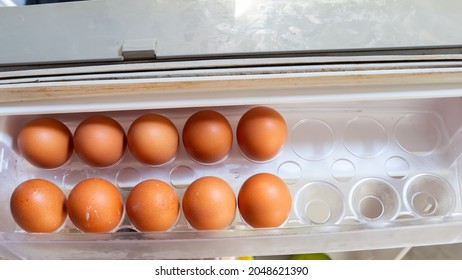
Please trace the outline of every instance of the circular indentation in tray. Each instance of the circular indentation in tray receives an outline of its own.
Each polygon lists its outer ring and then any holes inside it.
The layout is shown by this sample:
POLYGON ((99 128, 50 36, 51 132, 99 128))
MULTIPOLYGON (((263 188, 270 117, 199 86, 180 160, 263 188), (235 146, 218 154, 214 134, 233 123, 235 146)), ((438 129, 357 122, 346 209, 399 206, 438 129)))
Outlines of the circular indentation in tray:
POLYGON ((292 128, 291 137, 291 144, 292 148, 297 155, 306 160, 320 160, 328 156, 332 151, 335 143, 332 129, 324 122, 316 119, 311 119, 307 120, 303 120, 299 122, 292 128))
POLYGON ((326 223, 329 219, 331 215, 331 212, 329 204, 322 200, 313 200, 308 203, 305 208, 305 212, 306 218, 312 222, 314 224, 322 224, 326 223))
POLYGON ((381 179, 375 178, 368 178, 359 182, 354 188, 351 194, 350 199, 352 209, 356 216, 360 219, 368 221, 381 221, 393 219, 397 214, 400 206, 400 202, 398 194, 391 184, 381 179))
POLYGON ((387 134, 384 127, 377 120, 367 117, 357 117, 348 122, 344 134, 344 143, 346 147, 353 155, 364 158, 370 158, 379 155, 383 151, 387 144, 387 134))
POLYGON ((130 189, 137 185, 137 184, 141 182, 141 174, 138 170, 134 168, 128 167, 129 168, 124 168, 119 171, 116 176, 116 181, 119 188, 124 189, 130 189))
POLYGON ((414 210, 419 214, 424 216, 431 215, 435 212, 438 207, 438 202, 432 194, 424 192, 417 192, 412 196, 411 201, 411 205, 414 210))
POLYGON ((66 173, 63 177, 63 186, 67 189, 71 189, 79 183, 84 180, 88 178, 87 177, 86 173, 82 170, 70 170, 70 171, 66 173))
POLYGON ((281 164, 278 169, 278 176, 287 184, 295 184, 301 177, 301 167, 295 162, 289 161, 281 164))
POLYGON ((444 178, 430 174, 420 174, 413 178, 406 184, 404 192, 406 198, 406 202, 409 208, 418 216, 443 216, 449 214, 453 209, 455 205, 455 194, 450 184, 444 178))
POLYGON ((387 175, 394 179, 402 179, 407 176, 410 168, 408 161, 401 157, 396 156, 388 159, 385 163, 385 171, 387 175))
POLYGON ((383 215, 384 211, 384 206, 381 200, 373 196, 366 196, 361 199, 359 205, 359 210, 360 214, 368 219, 373 220, 380 218, 383 215))
POLYGON ((336 180, 344 182, 350 181, 355 175, 355 167, 351 161, 345 159, 341 159, 334 162, 331 168, 332 174, 332 175, 336 180))
POLYGON ((185 188, 189 186, 195 179, 195 174, 193 170, 187 166, 176 166, 170 173, 170 181, 171 185, 177 188, 185 188))
POLYGON ((424 156, 432 153, 438 145, 441 139, 441 133, 438 127, 433 120, 431 115, 425 114, 411 114, 405 116, 398 121, 395 127, 395 136, 398 143, 405 151, 418 155, 424 156))
POLYGON ((326 182, 320 182, 311 182, 299 190, 295 196, 295 211, 298 218, 305 223, 312 224, 333 224, 339 222, 344 213, 344 200, 340 191, 334 186, 326 182))

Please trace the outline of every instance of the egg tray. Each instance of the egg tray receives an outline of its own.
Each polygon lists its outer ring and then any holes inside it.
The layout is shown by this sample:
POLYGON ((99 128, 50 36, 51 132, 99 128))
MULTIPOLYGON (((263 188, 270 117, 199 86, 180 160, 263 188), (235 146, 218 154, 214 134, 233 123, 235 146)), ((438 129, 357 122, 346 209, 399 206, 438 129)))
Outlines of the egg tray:
MULTIPOLYGON (((305 105, 267 105, 282 113, 288 128, 288 139, 282 151, 273 160, 263 163, 252 162, 241 154, 235 140, 236 125, 240 118, 251 106, 220 107, 210 108, 224 115, 232 125, 234 136, 232 151, 224 161, 216 164, 206 165, 196 162, 189 157, 181 144, 174 160, 161 166, 155 167, 143 165, 133 158, 128 149, 120 162, 107 168, 94 168, 84 163, 74 154, 68 163, 54 170, 36 168, 17 155, 13 140, 11 150, 5 143, 0 147, 2 159, 2 178, 11 174, 15 177, 7 181, 7 190, 11 192, 18 183, 32 178, 42 178, 50 180, 62 188, 66 195, 79 182, 87 178, 97 177, 106 179, 118 186, 125 200, 131 188, 142 180, 151 179, 163 180, 173 186, 181 200, 184 191, 191 182, 203 176, 217 176, 227 181, 236 194, 246 179, 255 174, 263 172, 276 174, 285 181, 292 195, 292 209, 289 219, 282 227, 313 225, 319 226, 357 222, 382 222, 402 218, 437 216, 445 216, 460 210, 460 196, 456 170, 451 170, 456 158, 451 147, 451 140, 440 112, 418 108, 383 108, 367 109, 354 107, 324 108, 312 108, 305 105)), ((122 125, 125 131, 136 118, 147 113, 158 113, 170 119, 176 126, 180 135, 187 118, 195 112, 207 108, 187 108, 180 109, 90 113, 56 114, 51 116, 64 122, 73 132, 80 121, 91 115, 100 114, 114 118, 122 125)), ((193 230, 181 214, 172 231, 193 230)), ((242 230, 250 228, 237 213, 234 221, 229 228, 242 230)), ((15 124, 16 129, 37 116, 10 117, 15 124)), ((134 230, 126 216, 116 231, 134 230)), ((68 218, 60 232, 78 232, 68 218)), ((9 193, 2 195, 3 205, 8 204, 9 193)), ((23 231, 18 227, 14 227, 15 232, 23 231)))
MULTIPOLYGON (((19 183, 32 178, 41 178, 49 180, 62 188, 66 196, 77 183, 87 178, 97 177, 106 179, 118 186, 125 201, 131 188, 141 181, 148 179, 158 179, 169 183, 176 191, 180 199, 188 185, 196 179, 205 176, 216 176, 225 180, 233 189, 236 195, 246 179, 255 174, 265 172, 278 175, 287 184, 292 196, 292 208, 289 218, 278 230, 305 229, 316 232, 343 230, 350 225, 386 225, 401 220, 429 221, 435 217, 459 216, 461 212, 461 204, 458 176, 461 137, 458 108, 462 108, 462 101, 458 97, 417 102, 412 100, 397 102, 344 102, 340 104, 262 104, 280 111, 287 124, 288 138, 281 152, 273 159, 264 163, 251 162, 240 153, 235 137, 237 123, 242 115, 253 106, 249 105, 206 108, 186 108, 101 112, 66 113, 39 116, 53 117, 67 125, 73 133, 82 120, 93 115, 103 115, 111 117, 118 121, 126 132, 135 118, 148 113, 157 113, 169 118, 176 126, 180 136, 185 122, 193 113, 205 109, 212 109, 224 115, 232 126, 234 138, 232 150, 225 160, 216 164, 207 165, 196 162, 189 157, 180 140, 180 147, 174 160, 161 166, 153 167, 140 164, 127 150, 121 161, 107 168, 94 168, 81 161, 75 153, 68 163, 57 169, 47 170, 35 167, 19 156, 15 140, 21 126, 39 115, 8 116, 3 119, 4 131, 0 138, 1 220, 0 230, 6 233, 27 234, 15 224, 8 207, 11 193, 19 183)), ((228 238, 237 237, 248 234, 255 236, 267 234, 275 229, 254 229, 245 223, 237 211, 235 219, 227 229, 220 231, 228 238)), ((191 237, 190 233, 206 233, 190 228, 181 211, 178 221, 167 233, 148 238, 169 239, 184 236, 191 237)), ((67 217, 65 224, 52 236, 71 234, 72 241, 94 235, 80 232, 67 217)), ((109 236, 123 232, 136 240, 143 239, 145 233, 137 233, 125 215, 120 225, 109 236)), ((216 232, 209 235, 193 235, 193 238, 211 238, 216 232)))

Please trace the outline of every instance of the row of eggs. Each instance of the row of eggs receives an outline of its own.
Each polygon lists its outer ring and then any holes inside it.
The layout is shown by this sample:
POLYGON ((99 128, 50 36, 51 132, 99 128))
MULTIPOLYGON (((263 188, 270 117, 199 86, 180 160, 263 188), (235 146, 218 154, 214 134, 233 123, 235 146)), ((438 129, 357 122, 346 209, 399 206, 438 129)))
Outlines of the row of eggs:
MULTIPOLYGON (((120 124, 113 119, 106 116, 92 116, 82 121, 77 127, 73 136, 67 126, 54 118, 38 118, 29 122, 22 127, 18 135, 18 147, 22 156, 32 164, 38 167, 49 169, 60 167, 70 159, 74 150, 79 157, 88 164, 95 167, 108 167, 118 162, 122 157, 127 146, 134 157, 141 163, 152 166, 158 166, 169 162, 175 157, 179 146, 179 134, 174 124, 167 118, 158 114, 146 114, 136 119, 131 125, 126 133, 120 124)), ((262 162, 272 159, 279 153, 285 143, 287 136, 287 129, 285 121, 281 114, 272 108, 260 106, 252 108, 243 114, 238 123, 236 130, 236 137, 239 148, 245 157, 253 161, 262 162)), ((192 159, 201 163, 210 164, 218 162, 225 158, 230 152, 233 140, 232 128, 228 120, 221 114, 212 110, 202 110, 194 114, 187 119, 182 132, 182 138, 185 149, 192 159)))
MULTIPOLYGON (((257 228, 279 227, 289 218, 292 203, 290 192, 285 183, 278 176, 268 173, 258 173, 248 178, 239 189, 237 200, 233 190, 228 183, 220 178, 212 176, 201 177, 190 184, 185 191, 180 207, 179 199, 173 187, 160 180, 150 179, 141 182, 132 188, 127 197, 125 204, 125 211, 131 224, 139 231, 147 232, 156 231, 166 231, 173 227, 179 216, 179 212, 181 207, 189 226, 197 230, 217 230, 226 229, 233 221, 238 207, 241 216, 248 225, 257 228)), ((124 209, 124 204, 122 196, 118 188, 110 182, 101 178, 90 178, 80 182, 72 189, 67 198, 61 188, 46 179, 30 179, 18 185, 13 192, 10 201, 10 208, 12 216, 17 225, 27 232, 54 232, 60 229, 68 216, 76 228, 83 232, 110 232, 116 229, 122 221, 124 209)))

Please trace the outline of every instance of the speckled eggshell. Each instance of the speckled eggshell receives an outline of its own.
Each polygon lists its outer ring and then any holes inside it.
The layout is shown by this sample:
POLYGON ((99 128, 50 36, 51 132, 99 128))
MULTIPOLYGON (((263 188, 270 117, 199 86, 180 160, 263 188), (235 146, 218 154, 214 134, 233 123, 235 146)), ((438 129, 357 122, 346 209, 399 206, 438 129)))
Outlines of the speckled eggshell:
POLYGON ((131 125, 127 133, 127 140, 129 149, 135 158, 142 163, 155 166, 157 165, 161 165, 170 161, 175 157, 179 144, 179 136, 175 125, 166 117, 156 114, 146 114, 136 119, 131 125))
POLYGON ((127 216, 135 228, 140 231, 164 231, 169 229, 176 223, 179 213, 179 202, 178 197, 174 189, 169 185, 161 180, 149 179, 137 184, 130 192, 127 198, 126 205, 127 216))
POLYGON ((209 110, 202 110, 192 115, 186 122, 183 129, 182 137, 184 146, 188 154, 195 160, 202 163, 209 164, 218 162, 228 156, 232 147, 233 137, 232 129, 227 119, 221 114, 215 111, 209 110))
POLYGON ((251 226, 257 228, 279 227, 288 219, 291 209, 291 205, 292 201, 290 191, 282 179, 275 175, 267 173, 260 173, 252 176, 245 181, 240 190, 238 196, 238 208, 243 219, 251 226))
POLYGON ((10 208, 13 218, 18 225, 27 232, 42 233, 54 232, 62 226, 67 216, 66 207, 66 198, 62 190, 57 186, 51 182, 43 179, 30 179, 17 186, 13 192, 10 201, 10 208))
POLYGON ((35 166, 47 169, 51 169, 59 167, 67 162, 73 154, 73 148, 72 135, 68 127, 58 120, 50 118, 38 118, 32 120, 23 126, 20 131, 17 138, 18 148, 21 155, 29 162, 35 166))
POLYGON ((79 124, 74 133, 73 141, 75 150, 77 154, 83 161, 92 166, 97 167, 108 167, 118 162, 123 157, 126 147, 126 139, 124 130, 118 122, 111 118, 104 116, 94 116, 84 120, 79 124))
POLYGON ((68 215, 74 225, 83 232, 109 232, 115 229, 119 224, 123 215, 123 202, 122 197, 117 187, 110 182, 100 178, 90 178, 78 183, 71 191, 68 197, 68 215))
POLYGON ((287 128, 285 120, 280 113, 273 109, 268 107, 256 107, 247 111, 240 119, 237 126, 236 133, 237 142, 241 152, 250 160, 262 162, 270 160, 277 156, 282 149, 287 139, 287 128))
POLYGON ((236 200, 234 192, 227 182, 217 177, 207 176, 195 180, 186 190, 183 197, 182 204, 183 212, 189 224, 194 228, 198 230, 219 230, 227 228, 234 219, 236 210, 236 200))

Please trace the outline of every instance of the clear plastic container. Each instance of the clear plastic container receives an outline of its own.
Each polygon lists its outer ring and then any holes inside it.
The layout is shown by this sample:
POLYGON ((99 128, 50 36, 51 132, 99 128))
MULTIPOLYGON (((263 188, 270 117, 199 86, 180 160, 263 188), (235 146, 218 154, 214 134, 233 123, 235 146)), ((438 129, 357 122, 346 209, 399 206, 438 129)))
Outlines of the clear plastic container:
POLYGON ((281 153, 274 159, 265 163, 250 162, 240 153, 235 140, 236 125, 243 113, 257 104, 225 106, 118 110, 102 112, 83 108, 72 113, 58 112, 45 115, 61 120, 73 131, 79 123, 88 116, 99 114, 115 118, 126 130, 136 118, 147 113, 158 113, 170 119, 181 133, 185 120, 194 113, 205 108, 218 111, 229 120, 235 136, 231 154, 222 162, 210 165, 197 164, 186 153, 182 145, 173 161, 158 167, 150 167, 137 162, 127 150, 122 162, 108 168, 93 168, 83 162, 74 154, 69 163, 55 170, 44 170, 33 166, 19 156, 15 141, 20 128, 27 121, 46 114, 28 114, 0 116, 0 177, 2 184, 0 190, 0 244, 5 252, 19 258, 36 259, 105 258, 109 259, 142 258, 203 258, 239 255, 271 255, 316 252, 335 252, 376 248, 407 247, 422 244, 454 242, 461 239, 462 213, 459 174, 462 167, 459 157, 462 150, 462 99, 458 97, 445 98, 327 102, 291 102, 279 103, 263 102, 259 104, 273 108, 280 112, 286 121, 288 129, 288 139, 281 153), (46 234, 25 233, 14 223, 9 210, 9 198, 16 185, 29 178, 45 178, 60 186, 66 194, 81 180, 92 177, 104 178, 118 186, 125 200, 132 187, 142 180, 156 178, 173 185, 180 198, 192 180, 208 175, 217 176, 227 181, 236 193, 247 178, 259 172, 268 172, 280 176, 288 186, 292 195, 292 210, 288 221, 280 228, 254 229, 245 224, 238 213, 229 229, 218 231, 197 231, 189 227, 182 214, 173 228, 167 232, 137 233, 126 217, 113 233, 81 233, 67 219, 63 228, 56 233, 46 234))

